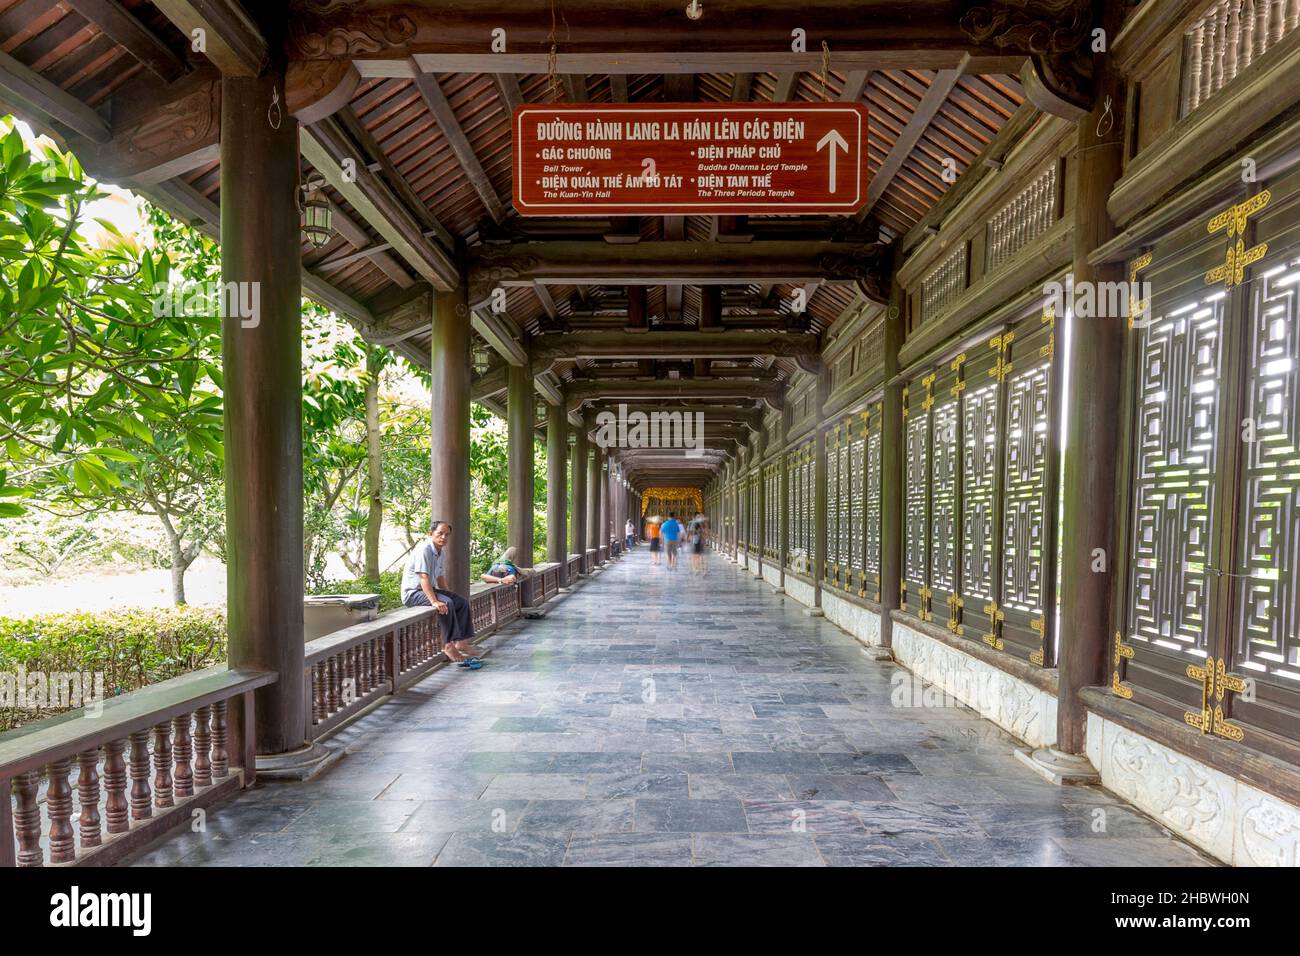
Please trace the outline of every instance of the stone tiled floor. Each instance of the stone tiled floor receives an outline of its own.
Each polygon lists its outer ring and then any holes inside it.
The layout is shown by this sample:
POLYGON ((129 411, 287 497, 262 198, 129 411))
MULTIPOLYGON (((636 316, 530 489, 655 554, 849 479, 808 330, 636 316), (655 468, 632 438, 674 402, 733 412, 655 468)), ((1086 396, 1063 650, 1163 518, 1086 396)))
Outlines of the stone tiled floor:
POLYGON ((262 784, 210 813, 206 833, 183 832, 135 861, 155 865, 762 865, 766 866, 967 865, 1207 865, 1207 859, 1113 795, 1098 789, 1053 787, 1015 761, 1013 739, 966 708, 897 708, 891 705, 892 664, 872 662, 851 637, 712 554, 707 577, 652 566, 639 549, 563 599, 545 619, 518 624, 488 641, 493 652, 482 671, 444 669, 331 739, 347 754, 326 773, 305 784, 262 784))

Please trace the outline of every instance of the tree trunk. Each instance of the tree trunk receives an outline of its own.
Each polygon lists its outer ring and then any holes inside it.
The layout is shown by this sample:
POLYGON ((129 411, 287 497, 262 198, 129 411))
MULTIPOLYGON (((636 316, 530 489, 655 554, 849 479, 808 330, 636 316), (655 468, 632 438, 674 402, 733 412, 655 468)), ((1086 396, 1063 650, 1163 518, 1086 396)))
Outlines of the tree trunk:
POLYGON ((185 593, 184 582, 185 574, 191 561, 186 556, 179 536, 174 530, 169 521, 163 521, 167 536, 170 554, 170 568, 172 583, 172 592, 173 604, 178 606, 187 604, 185 593))
POLYGON ((381 434, 378 401, 380 354, 377 349, 369 348, 367 352, 367 364, 368 378, 365 391, 365 407, 367 446, 369 507, 365 538, 365 578, 378 585, 380 575, 379 566, 380 535, 383 516, 383 488, 381 434))

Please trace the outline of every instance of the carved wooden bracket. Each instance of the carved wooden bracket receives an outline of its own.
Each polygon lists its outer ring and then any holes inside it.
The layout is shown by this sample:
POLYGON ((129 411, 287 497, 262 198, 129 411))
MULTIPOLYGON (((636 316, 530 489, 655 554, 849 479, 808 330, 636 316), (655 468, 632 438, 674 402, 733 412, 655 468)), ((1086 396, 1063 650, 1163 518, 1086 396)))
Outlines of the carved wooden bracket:
POLYGON ((1092 5, 1088 0, 996 0, 972 4, 960 18, 961 29, 974 41, 1001 49, 1025 53, 1030 59, 1021 75, 1028 97, 1038 108, 1073 121, 1081 120, 1090 111, 1093 96, 1091 43, 1094 24, 1092 5))

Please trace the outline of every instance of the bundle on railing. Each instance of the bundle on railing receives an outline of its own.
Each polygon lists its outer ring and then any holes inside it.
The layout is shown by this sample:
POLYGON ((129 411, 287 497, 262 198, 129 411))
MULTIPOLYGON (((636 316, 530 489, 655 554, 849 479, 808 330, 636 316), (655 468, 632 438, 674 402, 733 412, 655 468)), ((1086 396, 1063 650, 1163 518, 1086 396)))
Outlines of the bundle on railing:
POLYGON ((38 867, 46 864, 106 864, 141 848, 170 829, 190 821, 194 812, 251 783, 254 765, 252 729, 254 725, 253 690, 277 681, 274 673, 234 671, 222 664, 175 678, 0 735, 0 866, 38 867), (77 768, 75 793, 71 777, 74 762, 77 768), (43 784, 45 812, 40 808, 43 784))
POLYGON ((1182 68, 1182 115, 1186 116, 1211 97, 1300 25, 1300 0, 1218 0, 1185 32, 1182 68))

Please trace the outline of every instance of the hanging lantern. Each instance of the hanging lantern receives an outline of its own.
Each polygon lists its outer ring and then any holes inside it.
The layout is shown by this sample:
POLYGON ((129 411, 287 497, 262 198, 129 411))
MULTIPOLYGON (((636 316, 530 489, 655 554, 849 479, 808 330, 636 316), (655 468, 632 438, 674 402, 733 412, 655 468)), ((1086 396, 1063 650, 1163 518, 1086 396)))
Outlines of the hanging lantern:
POLYGON ((482 375, 487 371, 490 365, 490 352, 485 344, 475 343, 471 350, 471 364, 476 374, 482 375))
POLYGON ((327 200, 316 186, 311 187, 302 207, 302 224, 303 232, 314 247, 320 248, 329 242, 332 236, 332 210, 327 200))

